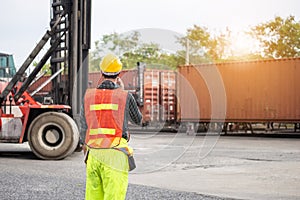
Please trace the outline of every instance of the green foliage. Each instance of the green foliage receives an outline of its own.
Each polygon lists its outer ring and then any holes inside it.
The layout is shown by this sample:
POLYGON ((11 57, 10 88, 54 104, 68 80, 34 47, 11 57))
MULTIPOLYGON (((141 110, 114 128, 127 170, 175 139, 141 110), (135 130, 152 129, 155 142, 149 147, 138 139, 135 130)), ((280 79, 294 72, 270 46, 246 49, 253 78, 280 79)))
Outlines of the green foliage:
POLYGON ((249 34, 260 42, 261 49, 262 49, 260 53, 263 57, 268 58, 296 57, 300 56, 300 23, 296 21, 294 16, 290 16, 285 19, 277 16, 275 19, 265 23, 260 24, 252 28, 249 34))
POLYGON ((122 53, 131 51, 134 48, 138 45, 140 34, 136 31, 129 34, 128 35, 115 33, 103 36, 101 42, 102 40, 101 50, 105 52, 105 51, 109 51, 114 52, 119 54, 122 53))
POLYGON ((187 48, 189 52, 190 63, 197 63, 213 61, 215 62, 223 59, 226 55, 226 48, 229 44, 229 30, 228 30, 224 33, 215 34, 215 35, 211 34, 207 28, 195 25, 194 26, 193 28, 187 29, 187 34, 184 38, 179 38, 179 42, 180 42, 182 46, 189 46, 187 48))
MULTIPOLYGON (((101 39, 96 41, 95 44, 95 50, 90 53, 90 64, 89 71, 91 72, 95 71, 99 71, 99 64, 103 55, 104 55, 108 52, 112 52, 117 55, 127 54, 129 52, 137 46, 139 38, 139 34, 138 32, 134 32, 128 35, 127 35, 115 33, 104 35, 103 35, 101 39)), ((129 64, 132 64, 132 61, 128 60, 121 59, 125 68, 129 68, 129 64)))
POLYGON ((146 63, 148 68, 157 68, 161 69, 170 68, 175 69, 179 64, 183 64, 179 56, 171 53, 163 52, 159 45, 154 43, 142 43, 140 40, 140 35, 138 32, 134 32, 126 35, 115 33, 109 34, 102 37, 100 41, 95 41, 95 49, 90 55, 90 72, 95 71, 99 71, 99 64, 103 55, 104 55, 108 52, 111 52, 117 55, 119 55, 124 69, 128 69, 133 68, 137 66, 137 62, 141 62, 146 63))
MULTIPOLYGON (((50 63, 46 63, 42 68, 40 72, 42 72, 40 73, 46 72, 45 75, 51 75, 51 71, 50 67, 51 67, 50 63)), ((33 62, 33 66, 36 67, 38 63, 37 62, 33 62)))

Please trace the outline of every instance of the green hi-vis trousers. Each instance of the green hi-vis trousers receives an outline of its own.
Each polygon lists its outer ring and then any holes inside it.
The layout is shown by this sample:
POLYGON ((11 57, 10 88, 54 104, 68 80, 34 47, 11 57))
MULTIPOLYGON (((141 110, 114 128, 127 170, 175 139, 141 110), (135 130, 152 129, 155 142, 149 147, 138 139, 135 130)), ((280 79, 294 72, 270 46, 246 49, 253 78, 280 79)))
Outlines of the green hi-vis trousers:
POLYGON ((86 200, 123 200, 126 198, 126 194, 128 185, 128 157, 122 152, 117 150, 111 149, 90 149, 89 155, 87 160, 86 173, 86 200))

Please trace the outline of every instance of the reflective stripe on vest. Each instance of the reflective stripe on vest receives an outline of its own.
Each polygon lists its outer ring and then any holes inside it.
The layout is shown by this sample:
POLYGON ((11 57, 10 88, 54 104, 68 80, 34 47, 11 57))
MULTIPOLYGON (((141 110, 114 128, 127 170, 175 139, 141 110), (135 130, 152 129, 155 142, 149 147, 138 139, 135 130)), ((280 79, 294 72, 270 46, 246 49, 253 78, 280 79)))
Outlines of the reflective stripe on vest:
POLYGON ((89 134, 92 135, 104 134, 111 135, 115 135, 116 131, 115 129, 105 128, 99 128, 95 129, 90 129, 89 134))
POLYGON ((91 111, 96 110, 118 110, 118 104, 92 104, 94 105, 90 105, 90 109, 91 111))

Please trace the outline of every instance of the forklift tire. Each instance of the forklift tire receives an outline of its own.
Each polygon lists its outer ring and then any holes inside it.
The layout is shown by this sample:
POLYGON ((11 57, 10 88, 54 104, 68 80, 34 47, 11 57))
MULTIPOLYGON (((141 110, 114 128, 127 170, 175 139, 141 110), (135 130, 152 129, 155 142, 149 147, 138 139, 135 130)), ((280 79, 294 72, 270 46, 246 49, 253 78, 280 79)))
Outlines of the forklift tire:
POLYGON ((49 160, 55 160, 62 159, 68 156, 73 153, 79 141, 79 132, 76 124, 74 120, 66 114, 62 113, 54 112, 46 112, 36 117, 31 124, 28 130, 28 139, 30 147, 34 154, 38 157, 42 159, 49 160))

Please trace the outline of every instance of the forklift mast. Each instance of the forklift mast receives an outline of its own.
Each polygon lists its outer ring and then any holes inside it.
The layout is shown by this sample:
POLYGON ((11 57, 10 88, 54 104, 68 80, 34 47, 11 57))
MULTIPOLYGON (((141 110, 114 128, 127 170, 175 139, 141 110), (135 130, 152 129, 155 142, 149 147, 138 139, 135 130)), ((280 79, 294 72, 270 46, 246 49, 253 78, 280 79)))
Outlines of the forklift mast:
POLYGON ((64 70, 59 76, 52 81, 52 92, 54 104, 59 104, 70 105, 72 109, 72 114, 75 121, 79 122, 79 117, 80 109, 85 91, 88 85, 88 67, 89 59, 88 55, 91 43, 91 0, 51 0, 51 16, 50 27, 53 27, 58 18, 60 18, 62 14, 65 14, 65 18, 55 27, 55 35, 54 33, 51 38, 50 43, 52 46, 58 38, 62 38, 58 46, 53 52, 50 59, 51 69, 51 73, 54 74, 62 69, 64 70))
POLYGON ((0 142, 5 142, 22 143, 28 141, 31 149, 40 159, 61 159, 71 154, 79 146, 79 131, 78 129, 80 109, 82 102, 82 98, 87 87, 88 80, 88 53, 90 48, 91 4, 91 0, 51 0, 51 7, 52 14, 50 24, 51 29, 47 31, 9 82, 1 84, 0 99, 0 142), (57 78, 52 80, 52 91, 53 105, 44 105, 34 100, 31 95, 26 91, 50 57, 52 78, 59 74, 57 78), (36 57, 49 40, 50 38, 50 47, 28 77, 24 77, 25 72, 36 57), (63 75, 59 73, 63 71, 63 75))

